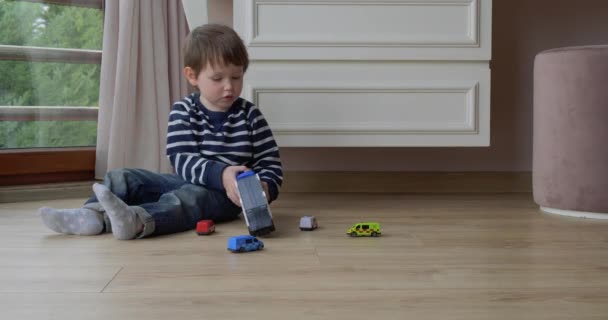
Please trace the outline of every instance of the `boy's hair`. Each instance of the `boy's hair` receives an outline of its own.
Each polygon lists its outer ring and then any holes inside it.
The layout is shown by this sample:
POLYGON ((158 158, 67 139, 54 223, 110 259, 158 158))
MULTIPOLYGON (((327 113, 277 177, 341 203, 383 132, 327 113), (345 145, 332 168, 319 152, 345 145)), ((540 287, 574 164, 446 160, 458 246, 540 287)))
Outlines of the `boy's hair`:
POLYGON ((245 46, 243 42, 236 32, 231 28, 227 26, 216 24, 208 24, 198 27, 191 31, 186 38, 183 48, 184 66, 192 68, 195 72, 196 76, 206 67, 208 63, 212 66, 232 64, 236 66, 242 66, 244 71, 246 71, 249 63, 248 54, 245 46))

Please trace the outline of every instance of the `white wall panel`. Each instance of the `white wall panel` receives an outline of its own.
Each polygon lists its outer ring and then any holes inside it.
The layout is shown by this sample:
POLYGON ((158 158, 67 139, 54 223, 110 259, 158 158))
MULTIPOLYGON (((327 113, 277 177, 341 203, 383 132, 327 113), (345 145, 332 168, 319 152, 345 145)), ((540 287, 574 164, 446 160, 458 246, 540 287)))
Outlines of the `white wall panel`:
POLYGON ((443 145, 460 146, 489 145, 489 108, 489 72, 481 65, 468 63, 446 66, 441 63, 342 63, 268 62, 255 64, 247 75, 244 96, 258 105, 270 124, 280 146, 364 146, 443 145))
POLYGON ((251 60, 243 95, 258 105, 267 118, 281 146, 488 146, 490 141, 490 114, 491 0, 234 0, 234 26, 246 43, 251 60))
POLYGON ((302 132, 349 132, 353 133, 386 131, 407 132, 476 132, 475 110, 477 101, 476 85, 469 88, 464 87, 458 88, 439 87, 433 88, 350 88, 346 87, 340 88, 255 88, 253 93, 256 104, 262 105, 275 131, 279 133, 302 132))
POLYGON ((491 46, 489 30, 491 3, 487 0, 451 0, 351 1, 253 0, 235 2, 235 15, 240 17, 234 21, 235 29, 240 32, 249 48, 252 59, 340 59, 355 60, 410 59, 432 59, 489 60, 491 46))

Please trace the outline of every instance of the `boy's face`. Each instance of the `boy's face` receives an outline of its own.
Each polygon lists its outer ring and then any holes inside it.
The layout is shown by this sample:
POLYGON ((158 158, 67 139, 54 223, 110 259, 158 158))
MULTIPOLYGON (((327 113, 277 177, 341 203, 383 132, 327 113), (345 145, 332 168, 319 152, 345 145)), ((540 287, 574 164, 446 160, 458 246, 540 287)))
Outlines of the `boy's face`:
POLYGON ((201 103, 208 109, 212 111, 226 111, 231 107, 234 102, 240 95, 242 89, 244 72, 242 66, 236 66, 232 64, 224 65, 217 64, 214 68, 209 63, 196 77, 193 70, 189 67, 184 68, 184 73, 190 84, 198 88, 201 94, 200 97, 201 103))

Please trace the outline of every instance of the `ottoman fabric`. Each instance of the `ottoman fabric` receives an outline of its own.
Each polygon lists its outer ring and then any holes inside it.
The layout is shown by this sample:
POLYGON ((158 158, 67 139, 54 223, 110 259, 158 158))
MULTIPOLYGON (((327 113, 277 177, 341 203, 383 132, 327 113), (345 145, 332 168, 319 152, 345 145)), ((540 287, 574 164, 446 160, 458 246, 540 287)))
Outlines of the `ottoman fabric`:
POLYGON ((534 200, 539 206, 567 210, 608 213, 608 45, 560 48, 541 52, 536 56, 534 66, 533 188, 534 200))

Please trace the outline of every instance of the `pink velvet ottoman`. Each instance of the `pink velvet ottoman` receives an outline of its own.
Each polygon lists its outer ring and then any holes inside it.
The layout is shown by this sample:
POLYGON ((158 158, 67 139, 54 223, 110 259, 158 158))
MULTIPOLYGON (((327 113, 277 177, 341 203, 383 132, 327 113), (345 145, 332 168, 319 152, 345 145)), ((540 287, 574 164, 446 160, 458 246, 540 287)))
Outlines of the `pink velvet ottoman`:
POLYGON ((608 219, 608 45, 560 48, 541 52, 536 57, 534 67, 533 189, 534 199, 542 211, 572 216, 608 219))

